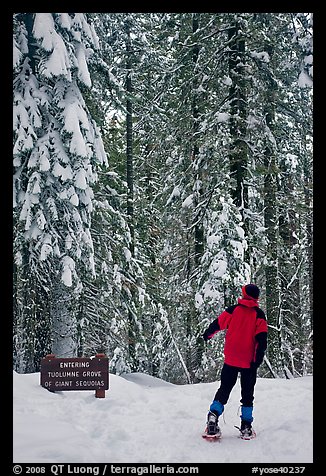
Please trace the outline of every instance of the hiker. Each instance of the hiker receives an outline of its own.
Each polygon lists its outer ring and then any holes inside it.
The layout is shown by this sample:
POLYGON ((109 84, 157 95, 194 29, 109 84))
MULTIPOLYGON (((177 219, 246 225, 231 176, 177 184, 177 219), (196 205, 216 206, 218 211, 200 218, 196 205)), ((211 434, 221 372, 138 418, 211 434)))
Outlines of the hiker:
POLYGON ((232 389, 237 381, 238 374, 240 371, 241 399, 241 417, 240 436, 245 439, 251 439, 256 435, 252 427, 254 391, 257 375, 257 369, 263 361, 265 351, 267 347, 267 323, 265 315, 258 305, 260 290, 255 284, 248 284, 242 287, 242 298, 238 298, 238 303, 227 308, 212 322, 203 334, 203 338, 205 342, 212 338, 218 331, 226 329, 224 352, 225 359, 221 374, 220 386, 215 395, 207 416, 207 425, 206 432, 207 436, 217 437, 221 435, 221 431, 218 425, 218 419, 224 410, 224 406, 228 400, 232 389))

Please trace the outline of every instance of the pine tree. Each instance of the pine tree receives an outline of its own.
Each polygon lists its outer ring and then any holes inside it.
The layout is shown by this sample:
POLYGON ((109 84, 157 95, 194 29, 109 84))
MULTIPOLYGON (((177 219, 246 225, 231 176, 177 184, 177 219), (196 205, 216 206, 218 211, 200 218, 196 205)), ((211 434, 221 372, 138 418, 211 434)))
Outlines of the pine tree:
MULTIPOLYGON (((106 131, 105 142, 110 158, 110 163, 114 167, 120 191, 116 205, 116 211, 120 216, 118 229, 112 231, 112 246, 109 257, 104 250, 98 257, 107 263, 115 256, 115 263, 120 279, 106 284, 114 289, 121 288, 118 293, 120 302, 115 302, 115 310, 108 319, 103 312, 103 320, 110 329, 110 320, 120 326, 122 334, 119 348, 114 350, 114 355, 118 356, 119 363, 117 368, 122 369, 122 359, 129 370, 144 370, 148 371, 151 359, 149 357, 150 340, 146 330, 146 319, 144 315, 145 300, 150 310, 152 306, 146 290, 142 268, 145 259, 140 250, 139 234, 134 232, 139 221, 139 209, 135 209, 135 198, 138 184, 135 179, 134 166, 138 151, 136 135, 134 130, 139 118, 134 108, 137 107, 137 82, 139 63, 138 52, 142 51, 138 44, 140 40, 138 36, 140 22, 135 16, 127 14, 104 14, 100 19, 99 37, 101 45, 102 60, 94 64, 97 78, 95 81, 96 87, 102 97, 106 98, 106 114, 112 118, 110 131, 106 131), (117 250, 121 249, 123 243, 125 260, 118 259, 117 250)), ((105 189, 107 180, 102 180, 104 190, 98 189, 98 196, 105 201, 105 189)), ((109 335, 109 348, 114 349, 114 341, 109 335)), ((104 242, 100 249, 109 248, 104 242)), ((99 217, 95 220, 100 224, 103 219, 99 217)), ((103 309, 110 303, 104 300, 103 309)), ((107 196, 106 200, 112 201, 107 196)))
POLYGON ((85 269, 90 274, 94 273, 94 253, 90 228, 93 193, 91 188, 97 179, 96 165, 107 161, 98 129, 90 116, 81 92, 81 87, 90 87, 91 83, 86 59, 97 45, 97 36, 84 14, 64 14, 36 13, 36 14, 14 14, 14 28, 16 45, 19 53, 16 57, 14 73, 14 187, 15 195, 14 212, 17 291, 24 276, 32 276, 36 283, 31 282, 21 291, 30 294, 22 300, 16 293, 17 327, 16 340, 21 341, 22 326, 27 327, 43 326, 47 331, 46 345, 40 350, 41 354, 50 350, 61 357, 75 355, 78 347, 77 320, 78 298, 82 289, 81 270, 85 269), (33 289, 42 301, 41 308, 45 313, 38 311, 36 315, 24 315, 34 294, 33 289), (18 317, 23 312, 24 318, 18 317))
POLYGON ((296 154, 300 149, 304 142, 295 131, 303 127, 308 137, 311 132, 311 120, 308 95, 306 101, 302 101, 298 78, 300 74, 300 56, 293 46, 294 32, 293 28, 294 22, 291 14, 254 14, 252 20, 255 32, 250 39, 248 53, 251 60, 251 81, 252 93, 249 97, 249 127, 248 142, 253 159, 252 182, 257 191, 249 189, 253 215, 257 221, 259 233, 255 233, 255 227, 250 228, 250 238, 256 257, 251 261, 252 270, 267 291, 262 301, 266 308, 270 332, 267 364, 271 375, 290 375, 293 369, 289 359, 293 349, 290 336, 296 333, 295 329, 301 321, 301 286, 305 280, 304 275, 303 257, 297 241, 302 229, 297 218, 302 200, 301 179, 295 184, 293 180, 300 176, 300 167, 295 168, 296 154), (259 197, 263 198, 264 210, 264 219, 261 223, 261 207, 259 197), (303 107, 302 115, 296 113, 297 108, 303 107), (293 319, 287 319, 292 312, 293 319), (262 238, 260 242, 254 236, 262 238))

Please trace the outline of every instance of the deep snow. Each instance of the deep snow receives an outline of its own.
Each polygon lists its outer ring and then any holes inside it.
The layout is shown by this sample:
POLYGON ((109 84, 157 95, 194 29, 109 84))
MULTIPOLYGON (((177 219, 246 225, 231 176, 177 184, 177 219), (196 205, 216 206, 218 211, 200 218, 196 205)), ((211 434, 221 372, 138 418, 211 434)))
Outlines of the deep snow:
POLYGON ((220 424, 223 435, 222 442, 208 443, 200 437, 204 429, 207 410, 218 386, 218 382, 187 385, 176 385, 139 373, 120 376, 110 374, 110 386, 105 399, 95 398, 95 391, 71 391, 52 393, 40 386, 40 374, 18 374, 13 372, 13 463, 222 463, 311 463, 313 459, 312 396, 314 379, 310 376, 287 380, 258 378, 255 393, 254 422, 257 438, 249 441, 241 440, 234 425, 239 425, 240 389, 239 380, 234 388, 220 424))

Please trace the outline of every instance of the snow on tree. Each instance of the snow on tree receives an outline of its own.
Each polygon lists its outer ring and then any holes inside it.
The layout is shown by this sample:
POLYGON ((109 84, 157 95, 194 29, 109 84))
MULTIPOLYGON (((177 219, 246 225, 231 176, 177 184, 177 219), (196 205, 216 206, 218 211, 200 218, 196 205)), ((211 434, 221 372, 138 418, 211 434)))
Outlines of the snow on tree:
MULTIPOLYGON (((93 194, 92 187, 97 179, 96 167, 106 161, 106 157, 98 128, 90 116, 80 88, 90 87, 91 83, 86 61, 97 44, 97 37, 85 14, 34 13, 36 14, 14 14, 15 61, 14 66, 14 190, 15 248, 17 272, 27 274, 31 273, 38 284, 45 292, 47 302, 41 304, 49 310, 52 326, 50 347, 55 354, 63 356, 75 355, 77 343, 76 303, 82 287, 80 276, 80 268, 84 266, 89 274, 94 274, 94 252, 90 230, 93 194), (18 264, 17 257, 24 253, 24 267, 18 264)), ((17 340, 22 330, 17 328, 17 340)))

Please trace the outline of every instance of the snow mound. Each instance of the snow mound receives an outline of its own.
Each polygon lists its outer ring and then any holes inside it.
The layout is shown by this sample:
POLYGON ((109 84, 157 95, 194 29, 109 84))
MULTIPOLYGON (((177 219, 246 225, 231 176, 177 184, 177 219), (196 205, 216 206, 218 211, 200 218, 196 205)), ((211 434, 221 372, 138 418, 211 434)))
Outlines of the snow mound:
POLYGON ((121 377, 131 382, 133 382, 144 387, 150 387, 148 388, 154 387, 171 386, 175 385, 174 384, 167 382, 163 380, 143 373, 136 372, 134 373, 129 373, 121 374, 121 377))

